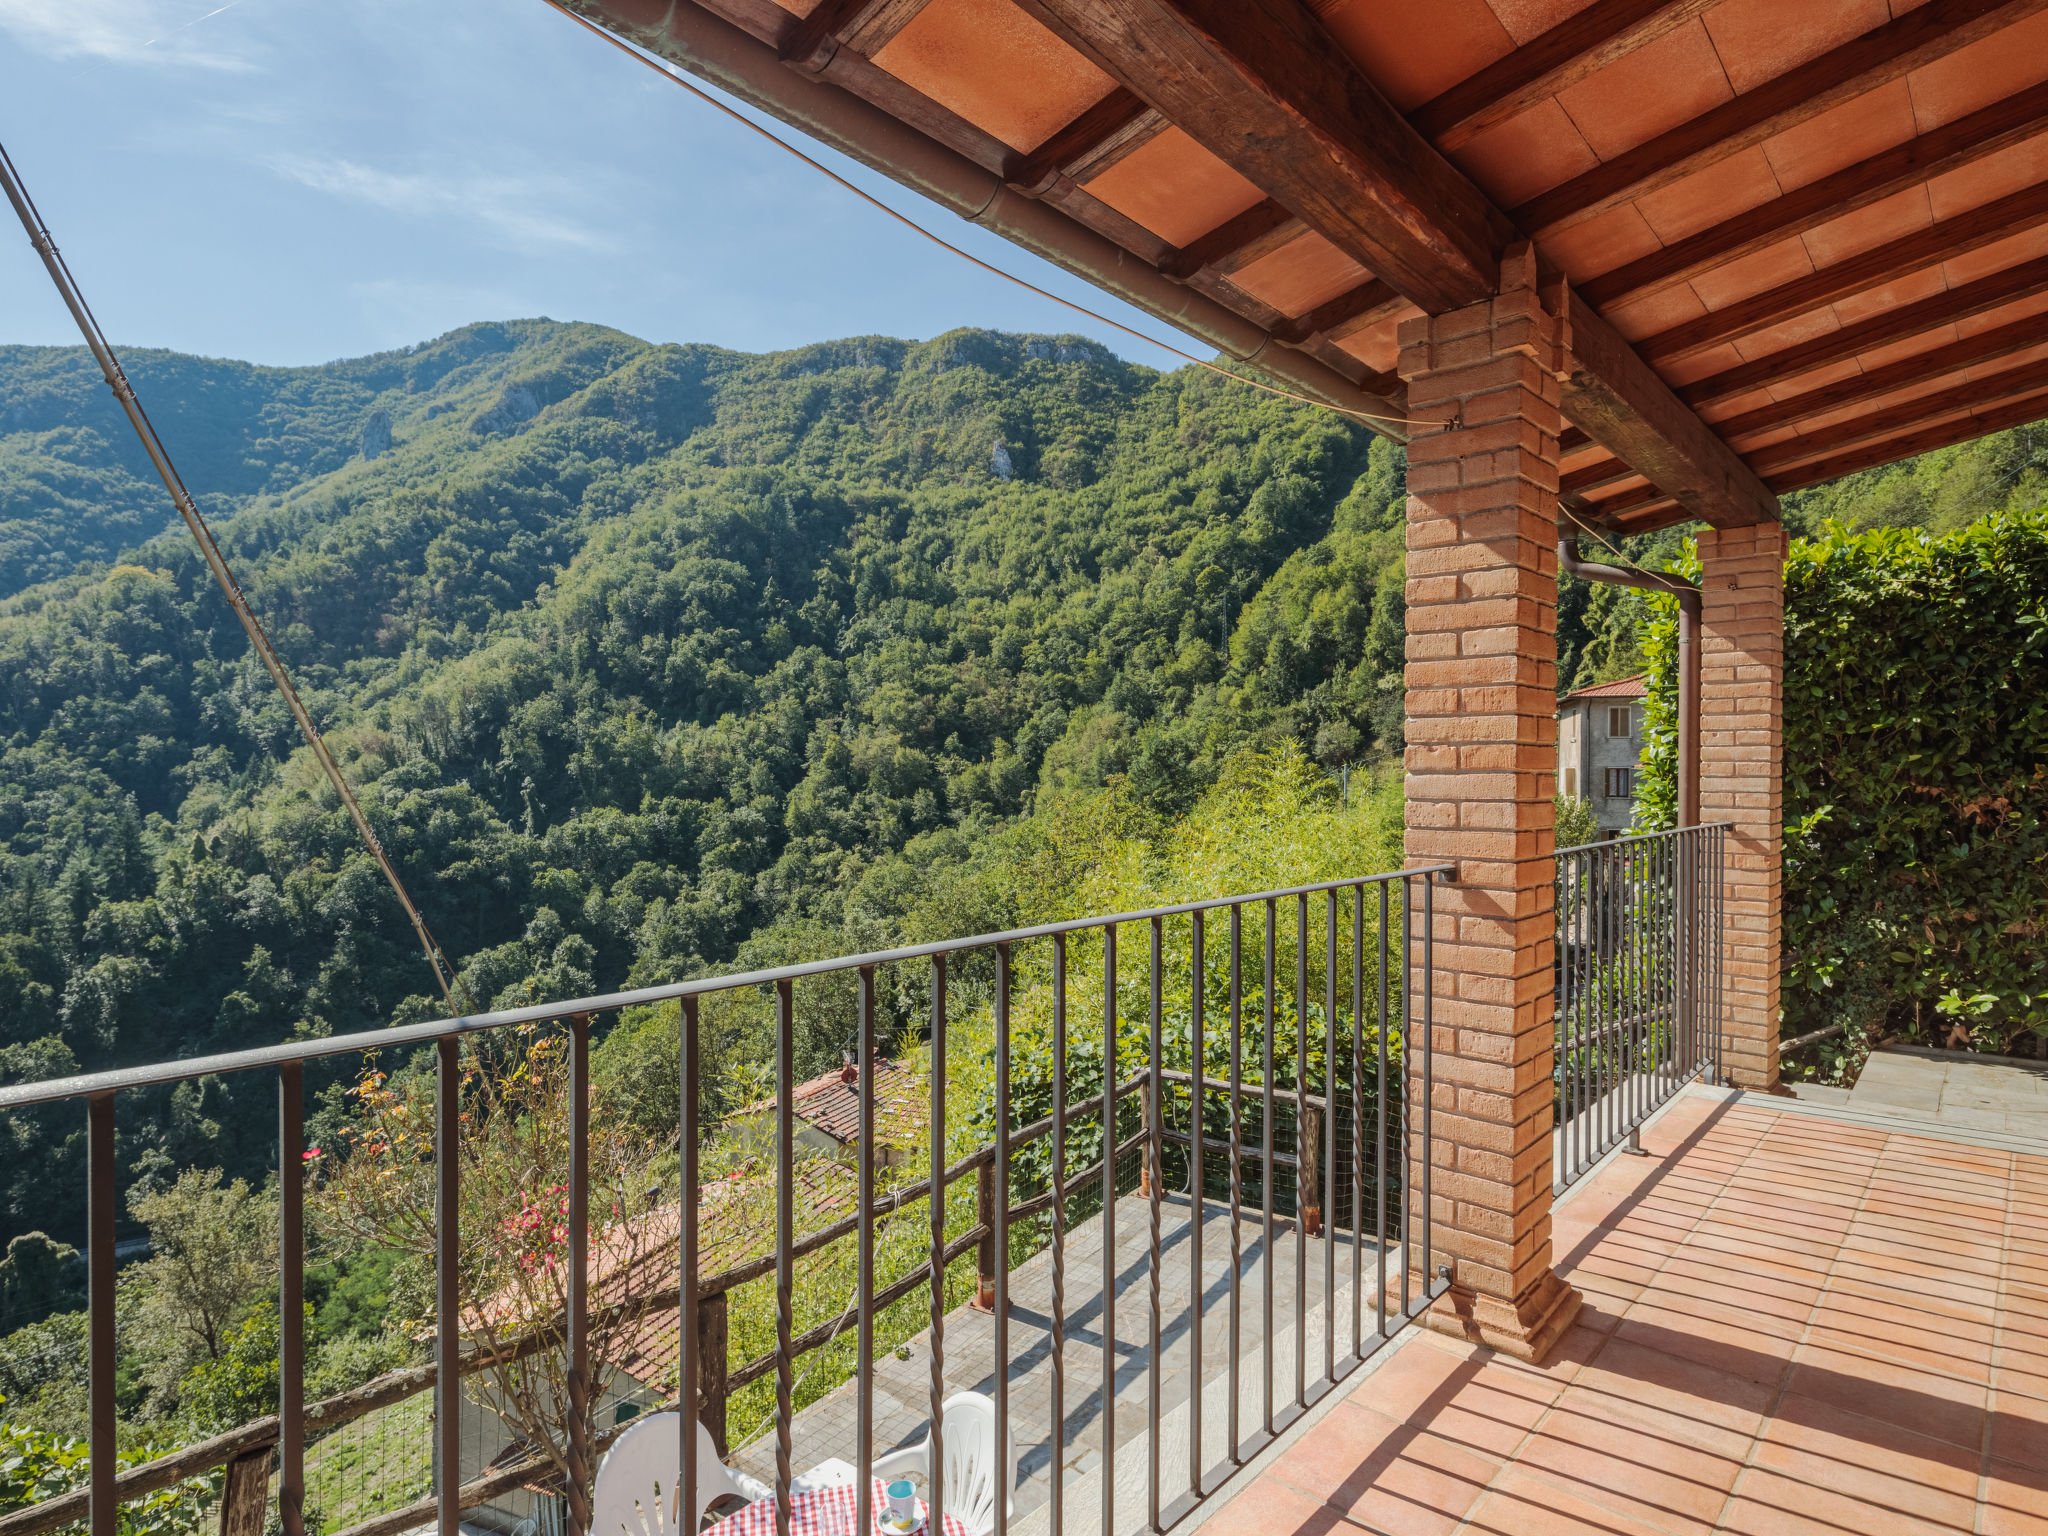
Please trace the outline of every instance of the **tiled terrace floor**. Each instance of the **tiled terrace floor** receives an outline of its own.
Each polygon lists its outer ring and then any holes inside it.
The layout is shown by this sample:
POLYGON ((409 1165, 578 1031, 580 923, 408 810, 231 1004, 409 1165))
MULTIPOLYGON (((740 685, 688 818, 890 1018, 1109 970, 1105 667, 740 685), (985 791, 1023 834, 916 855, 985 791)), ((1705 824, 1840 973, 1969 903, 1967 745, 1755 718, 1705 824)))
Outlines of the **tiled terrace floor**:
POLYGON ((1202 1527, 1204 1536, 1353 1536, 1353 1532, 1622 1536, 1729 1531, 1759 1536, 2048 1533, 2048 1159, 1689 1094, 1643 1135, 1649 1158, 1620 1158, 1561 1201, 1554 1226, 1558 1262, 1586 1297, 1581 1321, 1540 1369, 1433 1335, 1416 1336, 1202 1527))

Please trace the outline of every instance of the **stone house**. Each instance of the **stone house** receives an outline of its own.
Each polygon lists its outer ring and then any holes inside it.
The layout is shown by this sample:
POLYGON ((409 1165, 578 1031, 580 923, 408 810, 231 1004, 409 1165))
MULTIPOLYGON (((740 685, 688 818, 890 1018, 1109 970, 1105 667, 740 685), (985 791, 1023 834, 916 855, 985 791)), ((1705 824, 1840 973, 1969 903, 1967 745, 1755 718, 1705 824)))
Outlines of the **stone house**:
POLYGON ((1575 690, 1559 701, 1558 711, 1557 794, 1587 800, 1603 839, 1627 832, 1632 824, 1642 742, 1645 683, 1641 675, 1575 690))

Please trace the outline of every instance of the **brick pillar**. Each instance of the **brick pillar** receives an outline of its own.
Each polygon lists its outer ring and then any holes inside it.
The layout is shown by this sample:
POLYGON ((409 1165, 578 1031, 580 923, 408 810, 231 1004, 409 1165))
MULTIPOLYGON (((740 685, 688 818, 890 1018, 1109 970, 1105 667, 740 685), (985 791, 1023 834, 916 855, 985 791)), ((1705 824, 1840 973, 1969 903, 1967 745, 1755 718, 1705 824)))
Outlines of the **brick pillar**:
POLYGON ((1408 450, 1406 853, 1411 865, 1456 861, 1458 881, 1436 892, 1433 1175, 1434 1251, 1455 1264, 1455 1291, 1431 1316, 1432 1325, 1527 1358, 1541 1358, 1574 1318, 1580 1297, 1551 1270, 1556 558, 1559 411, 1557 322, 1540 307, 1527 246, 1503 263, 1503 291, 1491 302, 1402 324, 1400 363, 1412 416, 1446 425, 1414 427, 1408 450))
POLYGON ((1777 1085, 1780 1029, 1782 778, 1783 574, 1787 537, 1781 524, 1701 532, 1696 543, 1702 564, 1700 797, 1702 822, 1730 821, 1724 886, 1723 1025, 1727 1039, 1726 1070, 1743 1088, 1770 1089, 1777 1085))

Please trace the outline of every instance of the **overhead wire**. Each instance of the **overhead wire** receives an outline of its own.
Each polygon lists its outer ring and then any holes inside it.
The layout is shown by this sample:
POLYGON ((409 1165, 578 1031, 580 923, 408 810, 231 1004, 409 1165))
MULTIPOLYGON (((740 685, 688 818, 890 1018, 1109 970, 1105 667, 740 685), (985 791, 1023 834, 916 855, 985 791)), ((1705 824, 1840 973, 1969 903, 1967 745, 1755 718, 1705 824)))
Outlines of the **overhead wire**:
POLYGON ((333 756, 193 498, 180 476, 4 147, 0 143, 0 183, 102 372, 103 378, 123 410, 216 581, 288 707, 313 754, 410 921, 451 1013, 457 1011, 455 993, 469 994, 431 932, 333 756))
POLYGON ((1664 572, 1654 571, 1631 562, 1625 554, 1600 531, 1579 518, 1561 498, 1558 511, 1583 532, 1594 539, 1620 563, 1620 568, 1656 581, 1674 594, 1692 590, 1664 572))
POLYGON ((545 1, 568 19, 800 161, 905 228, 985 272, 1087 318, 1212 373, 1275 396, 1367 422, 1394 426, 1437 425, 1441 422, 1366 412, 1292 391, 1222 366, 1041 286, 976 255, 927 228, 723 100, 689 80, 670 63, 638 47, 555 0, 545 1))

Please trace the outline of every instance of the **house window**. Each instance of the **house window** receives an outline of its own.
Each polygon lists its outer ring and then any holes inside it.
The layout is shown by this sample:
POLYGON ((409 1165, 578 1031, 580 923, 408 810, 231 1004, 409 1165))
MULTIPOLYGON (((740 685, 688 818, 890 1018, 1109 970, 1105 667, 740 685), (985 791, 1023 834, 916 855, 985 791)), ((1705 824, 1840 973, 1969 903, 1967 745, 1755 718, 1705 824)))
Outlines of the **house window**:
POLYGON ((1631 709, 1627 706, 1615 706, 1608 710, 1608 736, 1614 739, 1625 739, 1631 736, 1631 709))
POLYGON ((1625 767, 1603 769, 1603 793, 1606 798, 1615 799, 1633 798, 1634 769, 1625 767))
POLYGON ((1577 769, 1573 767, 1566 767, 1564 774, 1565 781, 1564 792, 1566 797, 1574 799, 1578 798, 1578 786, 1577 769))

